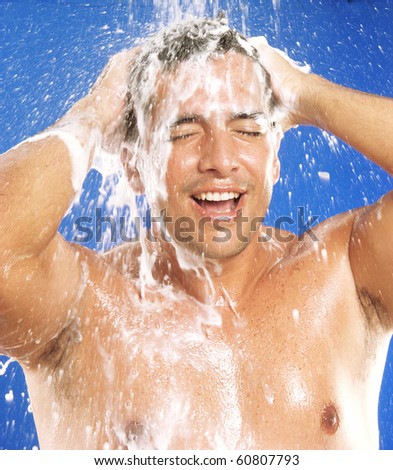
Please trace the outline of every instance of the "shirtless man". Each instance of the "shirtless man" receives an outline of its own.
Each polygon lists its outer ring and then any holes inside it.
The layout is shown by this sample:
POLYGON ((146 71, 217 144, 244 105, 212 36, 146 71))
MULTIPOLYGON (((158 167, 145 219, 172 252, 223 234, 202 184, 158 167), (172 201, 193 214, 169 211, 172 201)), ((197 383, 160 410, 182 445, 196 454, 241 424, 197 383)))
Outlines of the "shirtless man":
POLYGON ((333 217, 313 229, 313 236, 299 238, 255 223, 265 215, 279 171, 278 149, 283 129, 296 125, 314 125, 334 134, 392 173, 393 101, 340 87, 312 74, 304 74, 266 45, 258 43, 258 52, 221 22, 198 21, 170 29, 160 51, 152 40, 138 50, 115 55, 94 89, 47 132, 10 150, 0 158, 1 229, 0 336, 1 352, 17 359, 24 369, 32 402, 41 448, 67 449, 138 448, 175 449, 245 448, 262 449, 361 449, 378 447, 377 405, 382 374, 393 322, 392 245, 389 234, 393 209, 392 194, 388 194, 375 204, 333 217), (103 145, 113 150, 120 147, 127 114, 127 143, 122 145, 122 160, 132 187, 148 195, 153 214, 165 211, 168 240, 156 235, 102 255, 65 241, 56 231, 92 160, 92 135, 100 130, 103 145), (184 238, 205 216, 202 237, 184 238), (188 232, 179 234, 178 218, 188 221, 188 232), (137 269, 152 262, 151 279, 137 269), (242 218, 241 237, 235 219, 240 212, 242 218), (126 93, 131 69, 130 94, 126 93), (260 62, 270 72, 270 81, 260 62))

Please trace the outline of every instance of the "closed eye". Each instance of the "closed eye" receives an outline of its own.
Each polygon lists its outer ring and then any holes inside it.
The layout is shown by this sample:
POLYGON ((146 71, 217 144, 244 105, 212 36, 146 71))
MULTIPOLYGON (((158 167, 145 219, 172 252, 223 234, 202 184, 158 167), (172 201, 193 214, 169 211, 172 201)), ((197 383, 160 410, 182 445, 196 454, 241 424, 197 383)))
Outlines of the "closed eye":
POLYGON ((229 124, 229 127, 232 131, 234 133, 240 137, 253 138, 257 138, 261 137, 265 135, 268 129, 268 121, 264 118, 259 115, 254 116, 254 115, 241 114, 236 116, 229 124))
POLYGON ((172 141, 184 140, 197 134, 194 132, 189 132, 191 133, 187 133, 175 134, 170 136, 169 141, 174 142, 172 141))
POLYGON ((251 131, 239 130, 235 130, 236 133, 243 135, 245 135, 253 137, 259 137, 265 135, 265 132, 257 131, 251 131))
POLYGON ((185 140, 194 136, 198 135, 201 131, 201 126, 199 122, 196 122, 195 118, 187 117, 180 120, 176 123, 170 127, 170 133, 169 140, 173 142, 181 140, 185 140))

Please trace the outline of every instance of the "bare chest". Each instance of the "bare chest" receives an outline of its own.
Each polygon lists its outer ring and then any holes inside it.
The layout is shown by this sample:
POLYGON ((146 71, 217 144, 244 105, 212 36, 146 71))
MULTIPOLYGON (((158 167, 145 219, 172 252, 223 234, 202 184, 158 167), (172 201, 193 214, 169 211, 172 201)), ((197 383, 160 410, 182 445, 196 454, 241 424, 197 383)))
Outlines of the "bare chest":
POLYGON ((81 409, 89 428, 89 438, 97 447, 126 448, 332 448, 348 446, 346 416, 353 413, 362 424, 364 403, 346 397, 362 394, 363 378, 358 375, 364 360, 364 329, 359 317, 359 308, 353 288, 342 271, 329 278, 314 275, 312 271, 301 279, 294 270, 283 279, 279 274, 260 284, 248 301, 235 312, 230 308, 206 308, 184 299, 179 303, 150 302, 133 321, 118 321, 127 305, 109 306, 110 296, 96 307, 97 326, 89 325, 90 337, 84 337, 79 354, 88 359, 88 368, 77 361, 72 363, 69 371, 78 376, 83 387, 70 386, 70 397, 75 409, 81 409), (113 316, 98 315, 99 307, 103 311, 109 308, 113 316))

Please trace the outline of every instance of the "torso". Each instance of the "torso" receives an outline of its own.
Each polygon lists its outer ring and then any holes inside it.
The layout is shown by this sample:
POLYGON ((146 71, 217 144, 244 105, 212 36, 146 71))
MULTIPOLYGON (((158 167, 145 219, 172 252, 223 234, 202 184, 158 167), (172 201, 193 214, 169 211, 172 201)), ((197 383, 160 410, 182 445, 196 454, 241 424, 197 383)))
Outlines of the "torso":
POLYGON ((317 245, 309 238, 297 241, 284 257, 250 287, 236 307, 236 313, 228 304, 217 307, 216 313, 189 297, 168 287, 146 293, 145 301, 135 302, 138 290, 134 282, 115 270, 94 269, 94 255, 88 259, 89 277, 78 316, 42 356, 42 365, 35 371, 26 371, 38 429, 43 429, 41 448, 68 448, 241 449, 338 449, 378 447, 377 402, 387 345, 386 336, 378 326, 369 324, 355 287, 348 257, 351 218, 348 214, 317 233, 321 242, 317 245))

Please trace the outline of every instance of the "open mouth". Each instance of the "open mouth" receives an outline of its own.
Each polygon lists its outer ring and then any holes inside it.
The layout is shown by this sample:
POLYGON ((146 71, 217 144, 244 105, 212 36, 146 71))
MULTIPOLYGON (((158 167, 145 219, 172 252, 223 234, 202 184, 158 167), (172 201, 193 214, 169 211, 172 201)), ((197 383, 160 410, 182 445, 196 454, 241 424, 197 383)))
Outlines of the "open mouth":
POLYGON ((192 198, 202 209, 208 213, 220 214, 225 215, 230 215, 238 209, 240 201, 244 193, 229 191, 231 192, 203 192, 192 196, 192 198))

